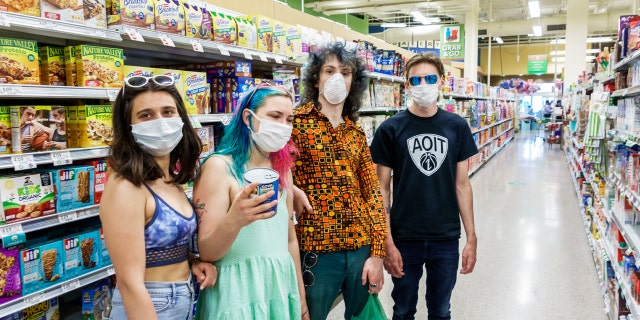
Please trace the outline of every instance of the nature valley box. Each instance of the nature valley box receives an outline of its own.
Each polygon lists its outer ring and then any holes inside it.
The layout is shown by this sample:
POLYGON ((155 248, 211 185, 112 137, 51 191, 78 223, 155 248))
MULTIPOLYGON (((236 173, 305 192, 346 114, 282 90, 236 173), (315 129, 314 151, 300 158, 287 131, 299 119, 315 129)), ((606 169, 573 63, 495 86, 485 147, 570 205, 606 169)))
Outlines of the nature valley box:
POLYGON ((64 47, 50 46, 46 46, 42 47, 39 47, 40 67, 40 81, 42 85, 65 86, 66 84, 66 77, 64 47))
POLYGON ((257 31, 257 49, 262 51, 273 52, 273 28, 274 24, 272 19, 265 16, 259 15, 253 15, 248 17, 248 20, 252 21, 256 27, 257 31))
POLYGON ((302 53, 302 32, 300 27, 295 25, 288 25, 286 33, 286 49, 284 54, 289 57, 294 58, 302 53))
POLYGON ((190 2, 185 1, 183 4, 185 8, 186 16, 186 36, 189 37, 210 40, 212 36, 212 30, 211 15, 202 2, 198 2, 194 1, 190 2))
POLYGON ((66 83, 67 86, 78 86, 77 70, 76 61, 76 46, 65 46, 64 49, 64 61, 65 65, 66 83))
POLYGON ((160 32, 184 35, 185 33, 185 14, 183 6, 179 0, 155 0, 154 10, 155 20, 155 29, 160 32))
POLYGON ((227 44, 236 45, 237 41, 237 29, 236 22, 233 17, 220 13, 210 11, 211 20, 213 32, 213 41, 222 43, 227 44))
POLYGON ((83 0, 41 0, 41 17, 53 20, 79 24, 84 24, 83 0))
POLYGON ((209 95, 210 87, 206 80, 206 72, 183 71, 184 82, 183 97, 188 114, 206 114, 210 113, 210 108, 209 95))
POLYGON ((5 12, 17 13, 31 16, 40 17, 40 0, 0 0, 0 12, 4 11, 5 12))
POLYGON ((0 84, 40 84, 38 49, 37 41, 9 38, 0 38, 0 84))
POLYGON ((112 117, 112 113, 113 107, 110 105, 84 105, 78 107, 78 117, 79 147, 98 147, 109 146, 113 138, 112 117), (80 118, 83 113, 86 118, 82 119, 80 118))
POLYGON ((112 0, 110 13, 107 17, 107 25, 126 25, 150 29, 155 29, 154 0, 112 0))
POLYGON ((67 147, 71 148, 75 148, 79 146, 78 137, 78 132, 77 128, 78 124, 78 106, 65 106, 65 110, 67 130, 67 147))
POLYGON ((124 65, 123 50, 118 48, 111 48, 83 45, 76 46, 76 63, 79 86, 90 87, 119 88, 123 86, 124 65))
POLYGON ((8 154, 12 152, 11 143, 11 135, 12 137, 11 128, 11 115, 10 111, 11 107, 7 106, 0 106, 0 154, 8 154))
POLYGON ((155 68, 145 67, 133 66, 125 65, 124 68, 124 79, 131 77, 138 76, 150 77, 154 76, 155 70, 155 68))
POLYGON ((288 25, 280 21, 274 20, 273 29, 273 52, 279 54, 284 55, 286 51, 286 34, 288 25))

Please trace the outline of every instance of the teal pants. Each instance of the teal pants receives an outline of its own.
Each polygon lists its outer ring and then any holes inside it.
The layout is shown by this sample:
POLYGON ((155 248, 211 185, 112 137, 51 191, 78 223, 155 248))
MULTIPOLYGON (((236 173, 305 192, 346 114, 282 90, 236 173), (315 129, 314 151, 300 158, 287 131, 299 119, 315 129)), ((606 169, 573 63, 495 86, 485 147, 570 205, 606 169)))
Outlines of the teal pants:
MULTIPOLYGON (((352 316, 359 314, 362 309, 365 305, 369 296, 367 283, 363 287, 361 277, 364 264, 370 255, 370 246, 366 246, 356 250, 348 251, 328 252, 318 253, 317 263, 309 270, 314 274, 315 282, 311 285, 305 287, 306 293, 306 299, 309 310, 311 320, 325 320, 329 313, 333 303, 340 293, 342 293, 345 305, 345 312, 344 316, 346 320, 351 320, 352 316)), ((302 261, 302 270, 305 271, 304 261, 302 261)), ((306 252, 301 252, 301 258, 304 257, 306 252)))

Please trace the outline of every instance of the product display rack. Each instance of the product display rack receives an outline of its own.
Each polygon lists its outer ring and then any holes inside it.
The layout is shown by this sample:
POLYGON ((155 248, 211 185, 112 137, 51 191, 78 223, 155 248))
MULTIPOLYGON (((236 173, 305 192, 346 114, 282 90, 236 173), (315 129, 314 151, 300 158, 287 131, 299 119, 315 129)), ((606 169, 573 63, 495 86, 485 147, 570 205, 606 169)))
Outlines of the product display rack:
POLYGON ((640 85, 636 85, 636 86, 614 91, 611 96, 611 97, 616 98, 621 98, 633 96, 638 95, 640 94, 640 85))
MULTIPOLYGON (((512 136, 511 136, 504 142, 502 146, 501 146, 485 159, 481 164, 474 168, 469 171, 469 176, 471 177, 476 173, 492 158, 502 150, 503 150, 508 143, 512 141, 514 137, 512 136)), ((502 133, 501 135, 513 129, 513 127, 508 130, 502 133)))
POLYGON ((0 29, 6 29, 12 31, 22 32, 50 37, 55 37, 65 39, 72 38, 76 40, 97 41, 101 40, 118 41, 122 41, 121 35, 117 32, 106 29, 89 27, 82 25, 53 20, 7 12, 0 12, 0 29))

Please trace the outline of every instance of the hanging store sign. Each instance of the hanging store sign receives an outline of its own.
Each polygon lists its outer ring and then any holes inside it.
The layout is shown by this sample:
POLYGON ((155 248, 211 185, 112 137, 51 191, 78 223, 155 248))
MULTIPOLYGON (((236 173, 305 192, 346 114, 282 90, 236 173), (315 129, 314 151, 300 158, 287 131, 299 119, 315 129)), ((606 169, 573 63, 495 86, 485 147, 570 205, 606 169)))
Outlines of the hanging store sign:
POLYGON ((528 55, 528 74, 542 74, 547 73, 548 65, 548 56, 546 55, 528 55))
POLYGON ((464 24, 455 24, 451 25, 441 26, 440 39, 440 59, 464 59, 464 24))

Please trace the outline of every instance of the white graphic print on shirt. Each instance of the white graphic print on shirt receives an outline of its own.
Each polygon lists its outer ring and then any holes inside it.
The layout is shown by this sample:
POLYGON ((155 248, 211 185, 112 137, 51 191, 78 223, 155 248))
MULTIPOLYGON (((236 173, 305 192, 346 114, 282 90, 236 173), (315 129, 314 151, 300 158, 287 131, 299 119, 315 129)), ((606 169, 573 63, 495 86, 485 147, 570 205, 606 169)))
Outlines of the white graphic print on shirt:
POLYGON ((448 148, 448 139, 442 136, 433 134, 421 134, 412 137, 407 140, 408 149, 414 163, 421 172, 428 176, 430 176, 438 170, 446 157, 448 148))

